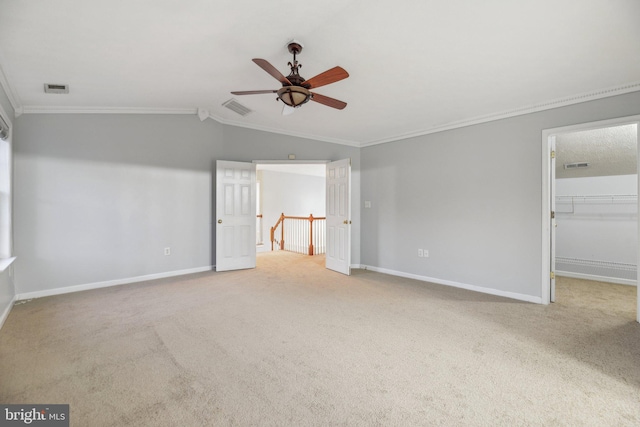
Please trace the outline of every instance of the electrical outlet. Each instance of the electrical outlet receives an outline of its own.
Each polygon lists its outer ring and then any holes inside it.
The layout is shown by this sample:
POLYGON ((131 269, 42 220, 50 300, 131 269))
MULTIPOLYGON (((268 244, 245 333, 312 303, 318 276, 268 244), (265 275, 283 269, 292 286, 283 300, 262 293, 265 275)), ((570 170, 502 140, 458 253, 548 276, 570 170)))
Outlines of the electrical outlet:
POLYGON ((418 249, 418 257, 423 257, 423 249, 418 249))
POLYGON ((166 256, 171 255, 171 249, 170 247, 166 247, 165 249, 164 247, 164 255, 166 256))

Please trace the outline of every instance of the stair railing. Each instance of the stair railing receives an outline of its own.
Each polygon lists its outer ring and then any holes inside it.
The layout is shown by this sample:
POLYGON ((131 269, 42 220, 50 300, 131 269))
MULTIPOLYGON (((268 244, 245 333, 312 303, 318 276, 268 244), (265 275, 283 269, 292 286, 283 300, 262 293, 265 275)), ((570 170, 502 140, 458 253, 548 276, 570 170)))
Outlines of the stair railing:
POLYGON ((286 216, 283 212, 275 224, 270 230, 271 250, 274 251, 274 244, 277 244, 278 249, 283 250, 311 255, 324 254, 326 250, 325 237, 326 217, 314 217, 311 213, 309 217, 291 216, 286 216), (275 238, 278 228, 280 227, 279 233, 280 237, 279 241, 275 238))

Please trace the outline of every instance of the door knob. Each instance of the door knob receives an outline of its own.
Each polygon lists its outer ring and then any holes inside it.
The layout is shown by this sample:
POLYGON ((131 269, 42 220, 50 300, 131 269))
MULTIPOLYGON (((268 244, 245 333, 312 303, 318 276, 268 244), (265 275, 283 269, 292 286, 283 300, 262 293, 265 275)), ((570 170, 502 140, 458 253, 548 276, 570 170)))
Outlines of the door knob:
POLYGON ((220 219, 217 221, 220 225, 222 223, 222 219, 220 219))

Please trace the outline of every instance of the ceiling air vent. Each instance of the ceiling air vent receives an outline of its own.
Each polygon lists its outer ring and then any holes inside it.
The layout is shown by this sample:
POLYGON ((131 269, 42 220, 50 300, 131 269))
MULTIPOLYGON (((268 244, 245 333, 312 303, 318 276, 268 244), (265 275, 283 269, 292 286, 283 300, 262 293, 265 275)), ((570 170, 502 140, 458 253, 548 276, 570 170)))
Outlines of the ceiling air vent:
POLYGON ((45 93, 65 94, 69 93, 69 87, 68 85, 60 84, 44 84, 44 89, 45 93))
POLYGON ((590 165, 589 164, 588 162, 577 162, 575 163, 568 163, 564 164, 564 169, 569 169, 586 168, 590 165))
POLYGON ((234 99, 233 98, 221 104, 225 107, 233 111, 242 116, 246 116, 248 114, 252 112, 253 111, 238 102, 234 99))
POLYGON ((9 126, 2 117, 1 115, 0 117, 0 140, 4 140, 8 139, 9 135, 9 126))

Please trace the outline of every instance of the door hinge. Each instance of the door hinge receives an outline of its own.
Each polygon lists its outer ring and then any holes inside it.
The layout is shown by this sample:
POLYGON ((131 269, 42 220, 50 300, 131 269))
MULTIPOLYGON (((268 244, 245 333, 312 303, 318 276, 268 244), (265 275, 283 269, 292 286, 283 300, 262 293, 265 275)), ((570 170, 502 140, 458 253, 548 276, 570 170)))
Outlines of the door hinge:
POLYGON ((551 211, 551 219, 555 219, 555 211, 551 211))
POLYGON ((555 279, 555 274, 552 270, 552 272, 550 272, 550 279, 555 279))
POLYGON ((556 156, 556 152, 555 151, 551 151, 551 157, 553 160, 556 156))

